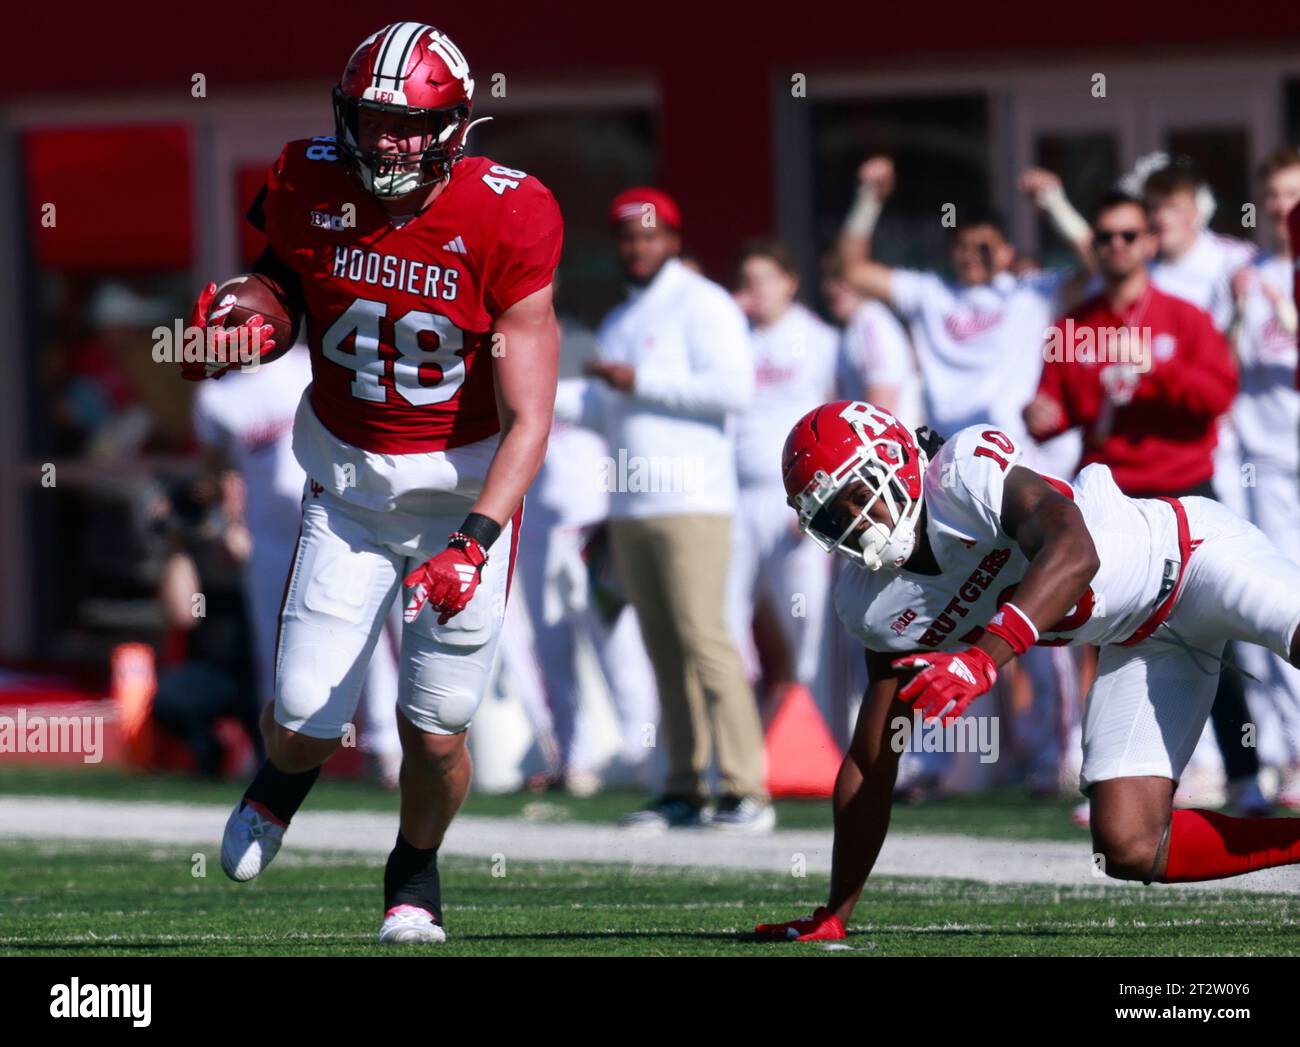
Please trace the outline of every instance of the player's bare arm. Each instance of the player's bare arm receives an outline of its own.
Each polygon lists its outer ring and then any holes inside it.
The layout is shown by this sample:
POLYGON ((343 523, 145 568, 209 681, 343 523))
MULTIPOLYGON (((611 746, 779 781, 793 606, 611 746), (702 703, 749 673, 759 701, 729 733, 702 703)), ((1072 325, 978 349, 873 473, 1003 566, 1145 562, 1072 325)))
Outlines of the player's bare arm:
POLYGON ((960 651, 927 653, 896 659, 895 668, 917 670, 900 692, 900 697, 929 719, 941 717, 948 722, 961 715, 972 702, 995 685, 998 669, 1015 655, 1022 654, 1037 642, 1041 632, 1065 616, 1080 600, 1100 566, 1097 552, 1078 508, 1037 474, 1020 466, 1012 466, 1005 483, 1000 517, 1002 530, 1019 544, 1030 564, 1017 588, 1014 602, 1007 600, 986 624, 983 633, 973 645, 960 651))
POLYGON ((445 550, 406 576, 403 584, 414 593, 407 601, 404 616, 408 622, 415 619, 426 602, 438 613, 440 625, 461 612, 473 598, 493 543, 519 508, 544 459, 552 418, 558 372, 559 332, 552 302, 552 286, 548 284, 506 309, 493 326, 493 365, 501 437, 478 498, 458 531, 452 535, 445 550))
POLYGON ((910 723, 911 708, 897 698, 901 673, 891 665, 891 656, 865 651, 869 680, 857 718, 853 737, 836 779, 833 796, 834 832, 830 893, 827 905, 816 910, 812 916, 779 924, 758 924, 756 934, 774 940, 832 940, 841 938, 879 853, 889 826, 901 747, 895 744, 900 725, 910 723))
MULTIPOLYGON (((1080 509, 1034 471, 1016 465, 1010 470, 1005 484, 1001 517, 1003 531, 1017 542, 1030 564, 1015 593, 1015 607, 1040 632, 1066 615, 1083 596, 1101 563, 1080 509)), ((1011 644, 995 633, 987 631, 975 645, 988 653, 999 667, 1016 653, 1011 644)))
POLYGON ((911 709, 897 698, 901 674, 891 666, 891 657, 867 650, 868 683, 848 751, 837 776, 834 794, 835 838, 832 859, 831 887, 828 907, 846 926, 882 845, 889 825, 901 747, 894 744, 899 719, 910 720, 911 709))
POLYGON ((859 169, 859 185, 853 206, 846 218, 837 244, 843 279, 858 292, 889 302, 892 295, 891 268, 871 259, 872 236, 883 202, 893 191, 895 180, 893 164, 889 157, 877 156, 866 160, 859 169))
POLYGON ((494 326, 494 344, 501 349, 492 356, 502 438, 473 511, 495 520, 501 527, 516 512, 542 464, 552 420, 557 380, 559 345, 559 330, 553 307, 551 284, 520 300, 501 314, 494 326))

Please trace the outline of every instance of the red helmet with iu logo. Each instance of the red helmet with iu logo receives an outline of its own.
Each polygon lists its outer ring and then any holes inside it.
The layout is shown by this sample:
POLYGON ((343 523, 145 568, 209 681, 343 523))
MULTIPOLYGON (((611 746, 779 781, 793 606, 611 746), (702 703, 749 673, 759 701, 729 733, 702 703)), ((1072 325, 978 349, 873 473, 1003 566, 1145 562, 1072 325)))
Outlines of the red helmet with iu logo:
POLYGON ((429 25, 413 22, 393 23, 369 37, 354 51, 333 94, 337 145, 368 191, 383 197, 399 196, 435 184, 448 176, 452 166, 463 155, 474 85, 466 58, 449 38, 429 25), (420 145, 416 151, 385 151, 362 147, 361 123, 369 117, 400 140, 418 138, 420 145))
POLYGON ((870 570, 903 565, 914 550, 916 522, 922 507, 923 477, 928 461, 913 432, 887 411, 862 401, 839 401, 822 405, 803 417, 793 428, 783 448, 782 473, 789 502, 798 512, 800 529, 824 550, 838 552, 870 570), (856 483, 862 488, 847 490, 856 483))

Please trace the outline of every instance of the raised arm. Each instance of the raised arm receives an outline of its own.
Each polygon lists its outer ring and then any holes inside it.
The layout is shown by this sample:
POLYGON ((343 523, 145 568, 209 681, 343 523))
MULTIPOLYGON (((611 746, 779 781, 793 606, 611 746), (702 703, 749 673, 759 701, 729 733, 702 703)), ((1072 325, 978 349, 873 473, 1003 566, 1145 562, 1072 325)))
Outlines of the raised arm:
POLYGON ((872 236, 884 201, 892 192, 896 181, 892 161, 886 156, 875 156, 864 162, 858 171, 859 183, 853 205, 845 220, 837 244, 843 280, 860 293, 888 302, 892 302, 891 268, 871 259, 872 236))
POLYGON ((1092 249, 1092 230, 1088 223, 1071 204, 1064 191, 1060 176, 1043 168, 1029 168, 1022 173, 1018 181, 1019 188, 1036 206, 1048 216, 1057 232, 1072 246, 1078 259, 1085 270, 1091 272, 1095 266, 1092 249))

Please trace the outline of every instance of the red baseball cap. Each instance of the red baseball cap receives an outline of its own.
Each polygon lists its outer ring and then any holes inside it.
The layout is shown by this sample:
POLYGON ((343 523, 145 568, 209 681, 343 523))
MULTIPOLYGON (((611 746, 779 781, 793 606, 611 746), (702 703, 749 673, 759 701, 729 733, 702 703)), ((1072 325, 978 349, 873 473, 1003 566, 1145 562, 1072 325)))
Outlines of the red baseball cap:
POLYGON ((659 221, 676 231, 681 231, 681 215, 677 204, 666 192, 652 187, 634 187, 618 194, 611 203, 608 218, 610 227, 615 229, 621 222, 631 219, 641 220, 646 213, 646 207, 653 208, 654 221, 659 221))

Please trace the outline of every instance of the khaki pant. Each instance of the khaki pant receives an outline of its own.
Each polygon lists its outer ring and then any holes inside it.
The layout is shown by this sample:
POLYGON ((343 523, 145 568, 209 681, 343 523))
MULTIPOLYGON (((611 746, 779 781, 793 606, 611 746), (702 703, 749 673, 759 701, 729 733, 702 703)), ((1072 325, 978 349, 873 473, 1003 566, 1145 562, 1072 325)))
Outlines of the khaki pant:
POLYGON ((661 706, 660 733, 667 748, 669 770, 665 793, 706 800, 706 777, 712 756, 717 758, 720 793, 765 798, 763 736, 755 699, 725 621, 725 596, 730 550, 731 517, 723 515, 686 514, 610 521, 610 534, 614 565, 637 614, 657 682, 661 706))

